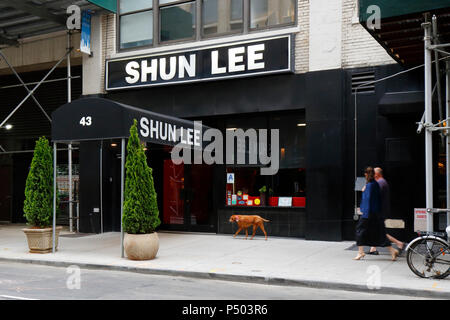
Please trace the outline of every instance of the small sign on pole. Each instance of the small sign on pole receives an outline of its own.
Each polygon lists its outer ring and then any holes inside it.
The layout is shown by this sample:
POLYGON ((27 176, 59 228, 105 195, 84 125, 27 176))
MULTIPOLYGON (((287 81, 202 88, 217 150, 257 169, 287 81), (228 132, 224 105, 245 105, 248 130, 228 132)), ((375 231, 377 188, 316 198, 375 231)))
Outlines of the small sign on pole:
POLYGON ((425 231, 427 231, 427 223, 429 216, 426 209, 424 208, 415 208, 414 211, 414 232, 425 231))
POLYGON ((227 184, 234 184, 234 173, 227 173, 227 184))

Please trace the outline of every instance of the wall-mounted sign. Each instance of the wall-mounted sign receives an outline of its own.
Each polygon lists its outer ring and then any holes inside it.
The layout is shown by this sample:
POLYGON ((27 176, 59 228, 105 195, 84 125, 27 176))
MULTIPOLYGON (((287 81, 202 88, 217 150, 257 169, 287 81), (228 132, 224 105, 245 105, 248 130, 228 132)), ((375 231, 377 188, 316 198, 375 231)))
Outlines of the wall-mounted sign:
POLYGON ((415 208, 414 211, 414 232, 425 231, 427 231, 427 223, 429 215, 426 210, 425 208, 415 208))
POLYGON ((291 35, 286 36, 230 43, 192 50, 180 51, 144 56, 106 60, 106 90, 115 90, 139 87, 144 87, 174 83, 181 83, 251 76, 265 74, 288 72, 293 72, 291 35))

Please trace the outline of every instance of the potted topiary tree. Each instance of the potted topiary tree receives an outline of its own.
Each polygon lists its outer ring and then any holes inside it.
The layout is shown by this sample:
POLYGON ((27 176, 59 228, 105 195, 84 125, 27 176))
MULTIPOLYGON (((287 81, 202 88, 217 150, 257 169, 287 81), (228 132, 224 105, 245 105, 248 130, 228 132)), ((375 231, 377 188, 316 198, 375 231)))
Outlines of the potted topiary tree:
POLYGON ((127 145, 126 170, 126 175, 124 195, 123 220, 123 228, 125 233, 124 240, 124 249, 128 258, 132 260, 149 260, 155 258, 159 248, 159 239, 155 230, 160 224, 159 213, 157 203, 157 197, 153 181, 152 170, 147 164, 147 159, 139 139, 137 129, 137 121, 135 120, 130 129, 130 137, 127 145))
MULTIPOLYGON (((30 227, 23 230, 27 237, 29 249, 31 253, 47 253, 52 251, 53 245, 52 237, 53 233, 52 225, 53 207, 53 161, 51 148, 48 141, 45 137, 41 137, 36 143, 34 153, 29 172, 27 177, 25 190, 24 215, 30 227)), ((55 231, 55 245, 57 248, 59 233, 62 227, 57 227, 55 231)))

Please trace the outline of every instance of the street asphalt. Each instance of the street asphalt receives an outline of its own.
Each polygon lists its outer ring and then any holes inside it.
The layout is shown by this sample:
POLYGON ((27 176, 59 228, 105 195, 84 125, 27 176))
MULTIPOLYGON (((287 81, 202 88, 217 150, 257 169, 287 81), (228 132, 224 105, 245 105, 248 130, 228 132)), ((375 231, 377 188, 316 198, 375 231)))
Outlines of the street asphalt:
POLYGON ((421 300, 425 298, 414 298, 396 295, 338 290, 309 288, 294 286, 269 285, 205 279, 195 279, 183 277, 145 274, 125 271, 93 270, 87 270, 68 267, 59 267, 7 262, 0 262, 0 300, 163 300, 225 300, 229 301, 268 300, 400 300, 409 299, 421 300))
POLYGON ((346 241, 340 242, 308 241, 303 239, 270 237, 265 241, 263 237, 256 237, 252 240, 245 240, 243 236, 207 234, 164 232, 158 232, 160 246, 156 259, 148 261, 133 261, 121 257, 120 242, 120 233, 114 232, 91 235, 74 235, 64 230, 59 240, 58 251, 54 254, 29 254, 26 238, 22 231, 23 225, 0 225, 0 262, 15 262, 65 267, 74 265, 82 269, 124 271, 158 275, 178 276, 201 279, 221 280, 246 283, 333 289, 339 290, 431 298, 450 299, 450 277, 441 280, 420 278, 414 275, 408 267, 404 256, 399 257, 397 261, 391 261, 389 253, 381 251, 379 256, 367 256, 361 261, 352 260, 356 253, 353 242, 346 241))

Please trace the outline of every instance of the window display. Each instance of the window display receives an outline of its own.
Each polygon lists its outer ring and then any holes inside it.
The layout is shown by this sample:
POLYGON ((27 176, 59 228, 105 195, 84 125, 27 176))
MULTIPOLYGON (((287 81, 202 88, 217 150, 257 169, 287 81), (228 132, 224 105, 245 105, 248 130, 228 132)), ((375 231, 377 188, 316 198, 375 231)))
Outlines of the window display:
MULTIPOLYGON (((226 206, 295 207, 306 207, 306 201, 306 158, 305 154, 306 136, 306 127, 304 113, 293 113, 295 114, 282 116, 272 115, 234 119, 227 121, 227 128, 241 128, 245 131, 250 128, 261 129, 279 129, 280 135, 280 167, 277 174, 265 176, 260 174, 260 166, 238 165, 228 165, 226 169, 226 206)), ((241 147, 247 151, 250 146, 247 145, 241 147)), ((235 153, 239 152, 237 147, 235 153)))
POLYGON ((291 207, 306 207, 305 177, 305 168, 293 169, 282 169, 276 176, 261 176, 258 167, 247 168, 227 167, 227 177, 234 175, 233 181, 227 178, 226 191, 226 206, 250 206, 291 207))

